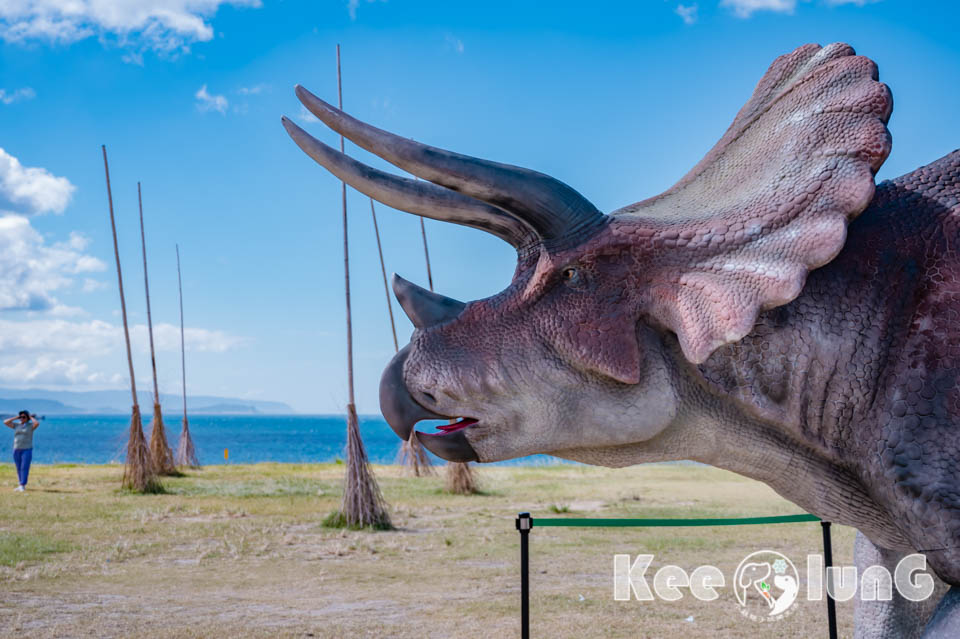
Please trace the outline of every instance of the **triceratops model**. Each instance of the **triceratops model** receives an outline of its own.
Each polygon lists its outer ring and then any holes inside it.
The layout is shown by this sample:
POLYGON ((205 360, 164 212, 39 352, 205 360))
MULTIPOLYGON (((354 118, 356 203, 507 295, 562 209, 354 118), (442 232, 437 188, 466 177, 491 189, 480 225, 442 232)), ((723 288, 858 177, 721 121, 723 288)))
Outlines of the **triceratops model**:
POLYGON ((877 187, 873 177, 890 150, 891 93, 878 79, 876 65, 844 44, 804 46, 775 60, 718 144, 668 192, 604 215, 571 187, 538 172, 452 153, 382 131, 348 116, 298 86, 299 100, 325 124, 369 151, 425 181, 402 178, 365 166, 317 141, 285 118, 284 127, 307 154, 352 187, 393 208, 490 232, 517 248, 518 264, 511 286, 496 296, 463 304, 395 278, 394 291, 417 330, 384 372, 380 393, 382 411, 396 433, 405 439, 419 420, 460 417, 434 434, 417 433, 424 446, 447 460, 488 462, 541 452, 604 467, 689 458, 763 481, 786 498, 824 519, 858 528, 857 563, 894 566, 904 554, 923 552, 939 579, 935 596, 925 601, 858 602, 856 610, 857 637, 960 637, 960 151, 877 187))

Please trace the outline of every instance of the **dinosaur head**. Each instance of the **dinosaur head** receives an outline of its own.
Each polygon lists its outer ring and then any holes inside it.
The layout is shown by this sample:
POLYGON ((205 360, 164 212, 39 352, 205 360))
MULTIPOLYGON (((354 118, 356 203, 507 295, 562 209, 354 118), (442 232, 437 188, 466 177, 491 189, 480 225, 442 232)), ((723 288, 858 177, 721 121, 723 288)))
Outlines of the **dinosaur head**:
POLYGON ((776 59, 724 136, 700 163, 667 192, 605 215, 567 184, 531 170, 465 156, 412 141, 362 123, 297 86, 297 95, 306 107, 333 130, 423 181, 404 178, 367 167, 318 141, 284 117, 283 124, 296 143, 315 160, 352 187, 393 208, 486 231, 513 245, 519 262, 510 286, 496 296, 466 303, 435 294, 396 276, 393 289, 415 328, 411 340, 388 365, 381 380, 381 409, 393 429, 405 439, 420 420, 457 418, 434 434, 417 433, 426 448, 451 461, 493 461, 536 453, 578 457, 578 452, 647 442, 669 427, 678 413, 678 397, 670 379, 671 360, 700 364, 718 347, 739 340, 751 330, 759 313, 797 298, 809 271, 826 263, 842 249, 847 223, 867 206, 874 194, 873 176, 889 152, 890 140, 885 124, 892 108, 888 88, 877 81, 876 66, 844 44, 807 45, 776 59))

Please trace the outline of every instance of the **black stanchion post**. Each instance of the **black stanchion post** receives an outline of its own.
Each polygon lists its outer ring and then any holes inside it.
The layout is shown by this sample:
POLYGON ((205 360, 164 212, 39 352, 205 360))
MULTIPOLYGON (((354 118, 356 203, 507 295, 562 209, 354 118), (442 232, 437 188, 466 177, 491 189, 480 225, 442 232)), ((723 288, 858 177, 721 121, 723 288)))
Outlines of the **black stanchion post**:
POLYGON ((823 540, 825 575, 825 583, 827 587, 827 603, 829 634, 829 639, 837 639, 838 635, 837 628, 835 600, 831 594, 832 587, 829 569, 832 565, 832 548, 830 528, 830 522, 826 521, 821 521, 823 540))
POLYGON ((518 514, 516 521, 516 527, 520 534, 521 574, 521 639, 529 639, 530 635, 529 624, 529 534, 532 527, 532 518, 528 512, 523 512, 518 514))

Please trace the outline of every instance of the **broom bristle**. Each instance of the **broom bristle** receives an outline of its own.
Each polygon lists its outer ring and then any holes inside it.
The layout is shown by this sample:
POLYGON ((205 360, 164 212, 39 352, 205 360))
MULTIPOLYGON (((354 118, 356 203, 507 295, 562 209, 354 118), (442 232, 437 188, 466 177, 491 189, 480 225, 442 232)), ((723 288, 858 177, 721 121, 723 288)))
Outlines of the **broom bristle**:
POLYGON ((370 467, 360 434, 357 414, 354 404, 348 404, 347 427, 348 432, 346 454, 347 459, 345 482, 341 512, 343 522, 347 527, 358 528, 370 527, 376 529, 390 529, 392 526, 382 494, 370 467))
POLYGON ((133 405, 132 416, 122 486, 130 490, 143 493, 161 491, 162 487, 157 477, 143 431, 139 406, 133 405))
POLYGON ((174 464, 173 455, 167 441, 163 419, 161 405, 155 402, 153 409, 153 420, 151 426, 151 434, 149 442, 150 455, 155 469, 158 474, 165 475, 176 474, 176 469, 174 464))
POLYGON ((398 463, 411 474, 416 477, 427 476, 431 476, 436 474, 431 461, 427 452, 420 443, 416 436, 415 431, 411 431, 409 438, 402 443, 398 456, 398 463))
POLYGON ((183 422, 175 462, 178 467, 201 468, 196 454, 194 444, 189 430, 188 421, 185 415, 183 422))
POLYGON ((479 490, 476 479, 469 464, 465 463, 449 462, 445 468, 445 489, 447 493, 466 495, 479 493, 479 490))

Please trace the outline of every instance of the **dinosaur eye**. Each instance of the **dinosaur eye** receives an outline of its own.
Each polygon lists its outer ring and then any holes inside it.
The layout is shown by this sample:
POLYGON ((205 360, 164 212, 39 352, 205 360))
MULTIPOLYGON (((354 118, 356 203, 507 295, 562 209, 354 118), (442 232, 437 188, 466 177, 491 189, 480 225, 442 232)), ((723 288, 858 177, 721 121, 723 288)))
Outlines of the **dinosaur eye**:
POLYGON ((582 275, 577 267, 569 266, 562 269, 560 275, 564 283, 575 287, 582 283, 582 275))

